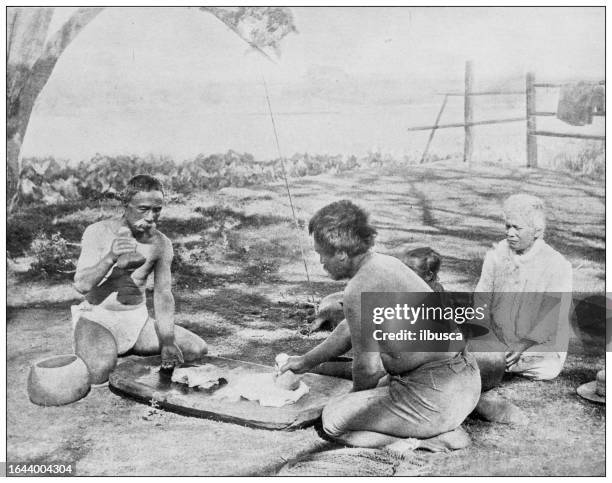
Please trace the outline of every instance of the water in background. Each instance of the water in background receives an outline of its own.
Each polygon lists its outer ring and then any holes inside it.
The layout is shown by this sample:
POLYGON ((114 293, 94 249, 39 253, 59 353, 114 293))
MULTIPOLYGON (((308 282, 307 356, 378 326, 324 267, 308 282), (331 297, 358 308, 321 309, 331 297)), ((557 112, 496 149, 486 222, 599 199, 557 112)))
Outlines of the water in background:
MULTIPOLYGON (((223 103, 203 103, 198 106, 181 106, 166 99, 159 103, 152 102, 148 110, 130 109, 129 105, 77 111, 45 109, 35 110, 23 146, 23 157, 51 155, 76 161, 89 158, 97 153, 111 155, 134 154, 168 155, 178 161, 192 158, 200 153, 207 154, 225 152, 230 149, 253 154, 258 160, 270 159, 278 156, 267 106, 262 92, 252 91, 223 103)), ((365 102, 359 103, 320 98, 282 95, 271 98, 283 155, 290 156, 295 153, 338 154, 362 156, 375 151, 399 159, 420 159, 430 131, 408 132, 407 127, 433 125, 443 99, 441 95, 378 103, 365 102)), ((525 165, 525 121, 475 127, 474 161, 525 165)), ((525 113, 524 96, 484 96, 475 98, 474 120, 522 117, 525 113)), ((438 129, 428 153, 439 157, 462 156, 464 140, 464 128, 438 129)), ((577 152, 584 148, 586 141, 538 137, 539 162, 544 165, 561 153, 577 152)), ((552 118, 538 118, 538 129, 567 132, 602 134, 604 130, 604 118, 598 117, 590 127, 572 127, 552 118)), ((463 122, 463 97, 450 97, 440 124, 463 122)), ((556 111, 557 89, 543 89, 538 94, 538 110, 556 111)))

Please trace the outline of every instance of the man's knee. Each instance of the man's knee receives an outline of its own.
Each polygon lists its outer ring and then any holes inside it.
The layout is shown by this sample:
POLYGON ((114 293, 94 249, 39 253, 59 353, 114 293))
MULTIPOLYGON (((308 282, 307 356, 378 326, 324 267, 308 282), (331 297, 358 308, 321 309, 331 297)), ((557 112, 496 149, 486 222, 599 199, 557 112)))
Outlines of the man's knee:
POLYGON ((208 347, 206 342, 198 335, 188 330, 178 326, 175 326, 175 335, 177 344, 183 353, 184 360, 195 360, 208 353, 208 347))

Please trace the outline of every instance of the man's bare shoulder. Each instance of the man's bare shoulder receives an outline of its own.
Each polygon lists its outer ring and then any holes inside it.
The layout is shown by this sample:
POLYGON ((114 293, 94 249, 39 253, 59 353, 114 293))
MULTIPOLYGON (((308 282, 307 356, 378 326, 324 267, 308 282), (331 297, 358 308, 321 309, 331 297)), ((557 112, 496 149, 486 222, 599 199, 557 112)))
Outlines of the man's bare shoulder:
POLYGON ((84 233, 97 236, 106 237, 111 236, 116 231, 119 224, 119 220, 115 219, 106 219, 91 224, 86 227, 84 233))
POLYGON ((349 282, 345 290, 345 298, 360 298, 362 292, 391 292, 414 291, 430 292, 431 288, 411 270, 397 258, 382 254, 377 253, 373 253, 349 282))

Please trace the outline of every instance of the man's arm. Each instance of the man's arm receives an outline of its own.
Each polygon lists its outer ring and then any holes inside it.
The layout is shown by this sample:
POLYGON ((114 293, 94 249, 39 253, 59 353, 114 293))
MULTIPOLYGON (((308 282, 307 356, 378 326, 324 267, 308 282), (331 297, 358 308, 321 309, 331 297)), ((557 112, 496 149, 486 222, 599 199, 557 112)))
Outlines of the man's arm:
POLYGON ((353 391, 359 391, 374 388, 385 372, 380 359, 380 353, 366 350, 361 335, 361 291, 367 291, 358 286, 345 292, 344 306, 346 318, 350 333, 350 337, 354 355, 353 358, 352 377, 353 381, 353 391))
POLYGON ((136 247, 136 242, 133 238, 125 237, 119 237, 115 238, 109 243, 110 249, 106 252, 103 244, 108 243, 107 233, 101 230, 99 225, 90 225, 84 232, 81 243, 81 253, 78 261, 74 281, 74 285, 77 291, 83 294, 90 292, 94 287, 98 285, 115 263, 121 254, 133 252, 136 247))
POLYGON ((347 321, 343 320, 334 330, 326 340, 305 354, 300 356, 290 356, 285 364, 279 368, 279 372, 283 373, 290 370, 296 373, 304 373, 322 363, 346 353, 351 347, 351 339, 347 321))
POLYGON ((309 368, 314 367, 335 357, 340 356, 351 349, 351 340, 348 323, 344 319, 334 330, 327 339, 304 355, 305 361, 309 368))
POLYGON ((174 330, 174 317, 175 305, 173 296, 171 290, 171 272, 170 268, 173 256, 173 250, 170 241, 161 235, 161 254, 155 264, 154 273, 154 298, 155 324, 161 348, 162 367, 170 367, 183 362, 183 357, 181 351, 175 343, 174 330))

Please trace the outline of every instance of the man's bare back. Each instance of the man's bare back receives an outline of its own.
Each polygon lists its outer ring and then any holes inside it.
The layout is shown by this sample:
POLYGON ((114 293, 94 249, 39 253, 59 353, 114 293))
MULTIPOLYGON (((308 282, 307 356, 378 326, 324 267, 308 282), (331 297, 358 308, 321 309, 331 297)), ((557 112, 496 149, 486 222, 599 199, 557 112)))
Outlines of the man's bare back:
MULTIPOLYGON (((432 292, 431 288, 417 275, 396 258, 373 252, 364 259, 355 275, 349 282, 344 293, 344 302, 345 314, 350 325, 350 318, 359 321, 362 327, 361 314, 361 296, 363 292, 432 292)), ((380 346, 380 356, 386 371, 392 375, 399 375, 413 370, 426 363, 449 358, 457 353, 453 352, 394 352, 381 341, 380 346)), ((352 338, 354 350, 359 353, 362 348, 362 341, 360 336, 352 338)), ((351 333, 361 330, 361 327, 351 327, 351 333)))

